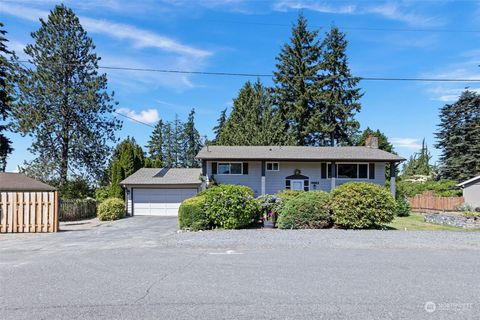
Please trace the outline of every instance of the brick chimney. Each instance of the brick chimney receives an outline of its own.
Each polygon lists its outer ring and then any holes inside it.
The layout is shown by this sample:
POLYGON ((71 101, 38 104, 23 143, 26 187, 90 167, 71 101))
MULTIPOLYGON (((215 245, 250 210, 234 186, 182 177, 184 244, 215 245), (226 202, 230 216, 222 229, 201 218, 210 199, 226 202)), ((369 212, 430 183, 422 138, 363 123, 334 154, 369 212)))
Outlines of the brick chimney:
POLYGON ((370 148, 374 148, 378 149, 378 137, 375 136, 370 134, 367 138, 365 144, 365 146, 370 148))

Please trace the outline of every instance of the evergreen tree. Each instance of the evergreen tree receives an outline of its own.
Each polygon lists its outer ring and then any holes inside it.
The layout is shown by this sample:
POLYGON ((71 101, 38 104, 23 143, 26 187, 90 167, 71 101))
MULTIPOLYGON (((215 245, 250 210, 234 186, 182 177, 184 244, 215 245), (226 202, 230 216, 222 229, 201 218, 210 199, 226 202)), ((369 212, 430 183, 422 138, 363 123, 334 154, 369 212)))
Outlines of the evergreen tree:
POLYGON ((13 90, 13 71, 15 56, 12 52, 8 50, 7 45, 6 31, 3 28, 4 25, 0 21, 0 172, 4 172, 6 168, 8 154, 9 155, 13 150, 11 146, 12 143, 10 139, 4 134, 8 127, 4 123, 6 122, 11 110, 11 105, 13 101, 11 94, 13 90))
POLYGON ((100 175, 110 152, 109 141, 115 141, 115 131, 121 127, 121 123, 111 115, 114 110, 113 97, 107 91, 107 74, 98 74, 98 63, 100 59, 94 52, 95 46, 81 25, 78 18, 72 10, 62 5, 57 5, 49 14, 47 21, 40 19, 41 27, 31 35, 36 43, 27 45, 25 51, 34 67, 24 71, 19 84, 20 94, 18 103, 12 111, 16 120, 16 128, 21 134, 33 136, 33 142, 30 151, 37 156, 34 162, 47 170, 47 174, 59 177, 60 186, 66 184, 69 174, 77 172, 95 178, 100 175))
POLYGON ((163 149, 164 141, 163 130, 164 124, 162 120, 159 120, 156 125, 151 135, 147 145, 148 150, 150 158, 158 167, 162 166, 163 160, 163 149))
POLYGON ((220 135, 222 131, 225 126, 227 119, 227 108, 226 108, 221 111, 220 116, 217 121, 217 124, 213 129, 215 136, 214 140, 211 142, 214 144, 216 144, 219 139, 220 135))
POLYGON ((440 174, 443 178, 456 180, 459 181, 466 180, 480 174, 480 95, 472 91, 466 90, 461 95, 458 101, 452 104, 447 104, 440 109, 440 120, 439 129, 436 134, 437 142, 436 147, 442 151, 440 158, 440 174))
POLYGON ((319 72, 321 68, 320 62, 321 56, 321 45, 317 37, 319 31, 309 31, 306 18, 301 13, 293 27, 290 42, 284 45, 277 59, 276 70, 273 78, 275 85, 274 90, 275 100, 282 121, 286 126, 286 133, 293 135, 295 144, 300 145, 314 145, 319 143, 318 138, 320 128, 318 122, 313 124, 311 120, 313 114, 317 114, 323 107, 319 98, 323 80, 319 72))
POLYGON ((322 44, 322 57, 320 65, 323 73, 322 100, 324 105, 322 109, 316 109, 312 118, 313 128, 317 127, 321 128, 321 136, 317 138, 323 144, 327 144, 331 146, 342 144, 349 144, 353 143, 352 138, 359 128, 359 123, 354 119, 355 113, 360 111, 361 107, 359 100, 363 95, 357 85, 360 79, 352 76, 348 63, 346 52, 347 46, 347 41, 344 34, 336 27, 332 27, 326 36, 322 44))
POLYGON ((108 190, 109 197, 123 198, 123 191, 120 185, 120 183, 125 177, 125 175, 121 164, 119 160, 115 159, 112 164, 111 173, 112 173, 111 180, 111 184, 108 190))
POLYGON ((199 161, 195 159, 196 156, 200 150, 202 146, 201 140, 200 139, 200 135, 198 131, 195 127, 194 118, 195 113, 195 109, 192 109, 185 124, 184 129, 184 135, 186 147, 185 150, 184 162, 184 166, 188 168, 199 167, 200 163, 199 161))
POLYGON ((163 127, 163 134, 164 140, 163 151, 163 167, 168 168, 174 167, 175 165, 176 157, 175 159, 174 146, 174 136, 173 132, 172 125, 170 122, 166 122, 163 127))
POLYGON ((253 86, 248 80, 240 91, 238 97, 234 99, 232 111, 223 128, 218 139, 217 144, 224 145, 284 145, 293 144, 293 138, 285 132, 285 127, 279 115, 273 108, 273 103, 271 95, 258 79, 253 86))
POLYGON ((422 142, 422 146, 419 152, 412 155, 404 166, 403 171, 403 175, 409 177, 417 175, 430 176, 433 171, 433 167, 430 163, 431 157, 430 153, 424 139, 422 142))
POLYGON ((184 166, 185 158, 185 148, 186 150, 184 131, 184 124, 180 120, 177 113, 171 127, 172 129, 172 144, 173 142, 172 149, 174 160, 173 167, 179 168, 184 166))

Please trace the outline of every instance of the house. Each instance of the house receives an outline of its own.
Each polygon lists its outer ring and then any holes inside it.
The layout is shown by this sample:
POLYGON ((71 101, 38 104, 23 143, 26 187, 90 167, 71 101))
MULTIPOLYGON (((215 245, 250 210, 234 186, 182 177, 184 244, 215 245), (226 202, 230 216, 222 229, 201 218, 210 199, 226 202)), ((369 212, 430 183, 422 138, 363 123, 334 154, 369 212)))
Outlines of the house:
POLYGON ((201 169, 195 168, 141 168, 120 183, 125 190, 126 213, 130 216, 135 215, 148 215, 171 216, 177 215, 180 204, 184 199, 192 197, 200 191, 202 186, 201 169))
POLYGON ((0 232, 54 232, 58 231, 58 195, 55 188, 51 186, 20 173, 12 173, 0 172, 0 232))
POLYGON ((397 163, 406 160, 397 155, 378 149, 378 141, 376 137, 368 137, 367 146, 345 147, 316 147, 294 146, 208 146, 203 148, 196 157, 202 161, 202 174, 208 183, 213 179, 216 183, 227 184, 239 184, 248 186, 253 189, 256 196, 276 193, 285 189, 310 191, 311 190, 321 190, 329 192, 337 186, 350 181, 365 181, 384 185, 387 163, 392 169, 390 175, 390 186, 392 194, 395 194, 395 168, 397 163))
POLYGON ((370 137, 367 141, 368 146, 352 147, 311 147, 289 146, 206 146, 196 156, 202 163, 202 169, 182 169, 178 168, 166 169, 140 169, 120 183, 126 190, 127 215, 176 215, 181 201, 194 195, 210 183, 233 184, 245 185, 253 189, 256 196, 275 193, 286 189, 307 191, 314 190, 330 191, 337 186, 349 181, 365 181, 384 185, 387 163, 392 169, 390 174, 391 180, 390 187, 393 194, 395 193, 395 168, 397 163, 406 160, 397 155, 378 149, 378 143, 375 137, 370 137))
POLYGON ((473 178, 463 182, 457 185, 463 189, 463 196, 466 204, 467 204, 475 208, 479 207, 480 209, 480 175, 473 178))

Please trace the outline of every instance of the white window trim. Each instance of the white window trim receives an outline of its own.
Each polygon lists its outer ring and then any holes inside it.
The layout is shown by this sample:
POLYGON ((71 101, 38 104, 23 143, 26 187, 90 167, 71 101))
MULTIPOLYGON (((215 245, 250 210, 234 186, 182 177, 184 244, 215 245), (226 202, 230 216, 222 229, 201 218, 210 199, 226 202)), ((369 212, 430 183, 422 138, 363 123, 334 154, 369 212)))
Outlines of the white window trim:
MULTIPOLYGON (((342 181, 351 180, 372 180, 368 178, 371 176, 370 175, 370 167, 369 162, 336 162, 336 171, 337 177, 334 179, 339 180, 344 180, 342 181), (339 178, 338 175, 338 165, 341 164, 353 164, 357 165, 357 178, 339 178), (366 164, 367 166, 367 177, 365 178, 359 178, 359 165, 362 164, 366 164)), ((327 165, 327 176, 326 180, 332 179, 329 177, 328 176, 330 173, 328 169, 329 165, 331 166, 332 163, 330 162, 325 162, 327 165)))
POLYGON ((279 162, 266 162, 266 171, 272 172, 276 172, 280 171, 280 166, 279 162), (272 170, 269 170, 268 168, 268 164, 272 164, 272 170), (274 170, 273 168, 273 164, 277 164, 277 170, 274 170))
MULTIPOLYGON (((226 176, 236 176, 243 175, 243 162, 218 162, 217 165, 217 175, 226 176), (232 163, 233 164, 240 164, 241 166, 241 173, 237 174, 227 173, 219 173, 219 168, 221 164, 228 164, 230 167, 232 163)), ((231 172, 231 167, 230 170, 231 172)))

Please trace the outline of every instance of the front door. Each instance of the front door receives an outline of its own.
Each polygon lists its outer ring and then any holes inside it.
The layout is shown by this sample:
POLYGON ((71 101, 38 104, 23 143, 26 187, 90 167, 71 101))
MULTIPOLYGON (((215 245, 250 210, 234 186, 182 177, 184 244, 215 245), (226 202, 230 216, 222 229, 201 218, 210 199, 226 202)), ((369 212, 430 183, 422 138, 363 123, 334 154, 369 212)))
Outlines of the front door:
POLYGON ((304 189, 304 181, 302 180, 291 180, 291 190, 296 190, 303 191, 304 189))

